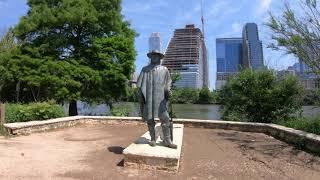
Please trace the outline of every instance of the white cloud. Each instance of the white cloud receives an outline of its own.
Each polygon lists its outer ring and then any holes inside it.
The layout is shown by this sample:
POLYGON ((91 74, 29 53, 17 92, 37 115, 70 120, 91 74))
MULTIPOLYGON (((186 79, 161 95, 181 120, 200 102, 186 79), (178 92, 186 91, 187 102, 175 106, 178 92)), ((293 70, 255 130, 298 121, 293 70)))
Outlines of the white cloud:
POLYGON ((242 29, 242 25, 238 22, 234 22, 233 24, 232 22, 232 29, 233 33, 240 33, 242 29))
POLYGON ((206 8, 205 17, 207 20, 208 25, 212 27, 217 27, 224 23, 224 19, 235 16, 238 12, 239 13, 245 4, 246 2, 246 0, 240 0, 235 3, 231 1, 219 0, 215 0, 217 1, 213 1, 210 5, 209 3, 208 8, 206 8))
POLYGON ((256 10, 256 14, 261 15, 267 12, 267 10, 268 12, 270 8, 272 3, 272 0, 257 0, 258 2, 258 4, 256 10))
POLYGON ((270 6, 272 2, 272 0, 260 0, 260 7, 265 9, 269 9, 270 6))

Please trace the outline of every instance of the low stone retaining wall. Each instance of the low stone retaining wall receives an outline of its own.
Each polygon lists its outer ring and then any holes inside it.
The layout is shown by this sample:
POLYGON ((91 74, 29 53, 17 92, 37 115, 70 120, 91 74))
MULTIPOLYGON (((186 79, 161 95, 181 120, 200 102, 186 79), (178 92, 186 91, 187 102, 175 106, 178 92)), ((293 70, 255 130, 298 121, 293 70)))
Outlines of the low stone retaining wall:
MULTIPOLYGON (((251 132, 264 133, 271 136, 286 142, 294 145, 311 152, 315 153, 320 154, 320 136, 302 131, 293 129, 278 125, 273 124, 253 123, 210 120, 184 119, 174 119, 174 123, 184 124, 185 127, 195 127, 200 128, 219 129, 234 130, 238 131, 251 132)), ((129 123, 133 123, 138 124, 143 123, 140 117, 125 117, 103 116, 75 116, 42 121, 36 121, 16 123, 4 124, 4 126, 9 133, 13 135, 24 135, 36 132, 42 132, 53 129, 71 127, 80 124, 100 124, 129 123)))

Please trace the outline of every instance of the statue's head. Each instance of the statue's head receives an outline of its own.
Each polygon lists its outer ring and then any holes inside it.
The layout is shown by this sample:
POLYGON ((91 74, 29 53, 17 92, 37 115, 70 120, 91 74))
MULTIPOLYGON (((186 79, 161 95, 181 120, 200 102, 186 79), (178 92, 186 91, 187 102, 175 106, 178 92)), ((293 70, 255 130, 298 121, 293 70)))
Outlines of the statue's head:
POLYGON ((153 51, 147 54, 147 55, 150 59, 151 60, 151 64, 159 64, 161 60, 161 58, 162 60, 164 56, 161 52, 154 50, 153 51))

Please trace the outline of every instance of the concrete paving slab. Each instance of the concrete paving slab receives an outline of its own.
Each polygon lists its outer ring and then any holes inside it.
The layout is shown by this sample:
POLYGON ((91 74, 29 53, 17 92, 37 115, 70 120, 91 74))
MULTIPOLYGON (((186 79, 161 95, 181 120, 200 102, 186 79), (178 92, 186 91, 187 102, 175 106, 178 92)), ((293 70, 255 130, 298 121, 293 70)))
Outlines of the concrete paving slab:
POLYGON ((151 169, 171 171, 178 171, 182 145, 183 137, 183 124, 174 124, 173 127, 173 143, 177 145, 177 149, 171 149, 162 145, 162 141, 163 137, 161 127, 159 122, 156 126, 156 140, 157 146, 153 147, 149 146, 150 136, 148 131, 144 134, 133 143, 129 146, 123 151, 124 157, 124 166, 126 167, 142 169, 151 169))

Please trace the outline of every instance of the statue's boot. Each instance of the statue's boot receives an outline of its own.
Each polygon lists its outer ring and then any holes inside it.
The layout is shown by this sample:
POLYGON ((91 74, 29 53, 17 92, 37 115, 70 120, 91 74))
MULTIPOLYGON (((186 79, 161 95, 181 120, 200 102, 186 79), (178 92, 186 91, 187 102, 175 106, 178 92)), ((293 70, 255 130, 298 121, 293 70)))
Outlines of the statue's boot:
POLYGON ((156 146, 155 131, 155 122, 150 122, 149 120, 148 124, 148 128, 151 139, 149 143, 150 146, 156 146))
POLYGON ((163 144, 167 147, 174 149, 177 149, 177 145, 173 144, 173 142, 171 140, 170 127, 170 123, 168 123, 160 125, 162 126, 162 129, 164 137, 163 144))

